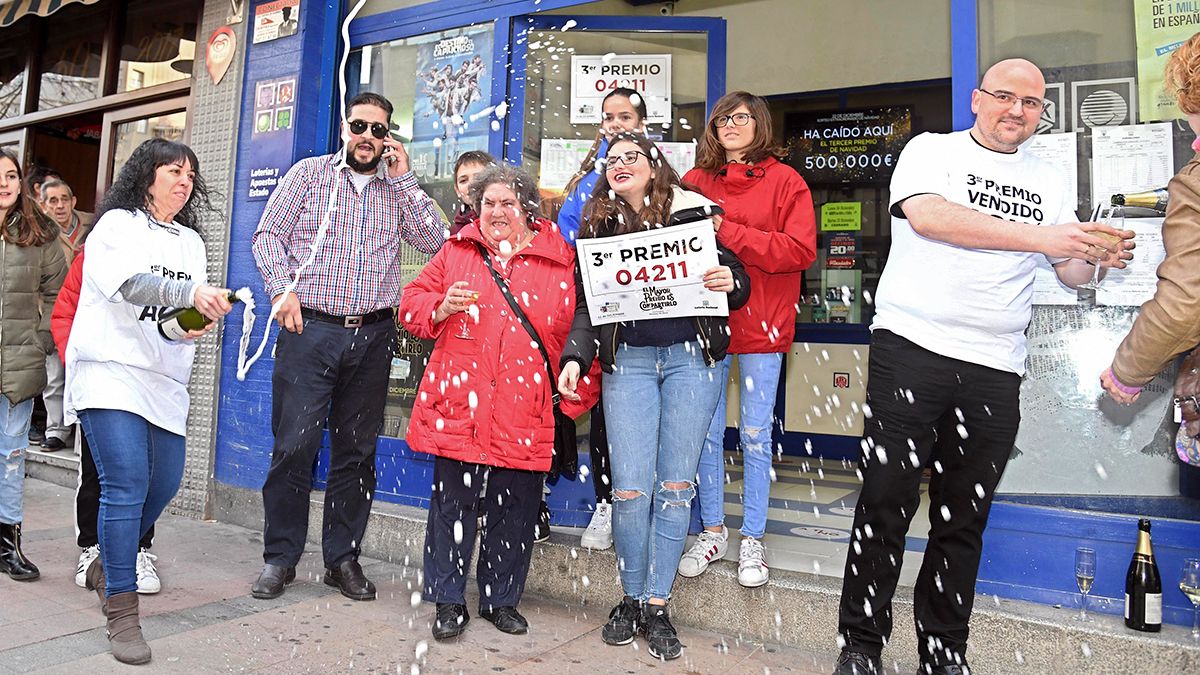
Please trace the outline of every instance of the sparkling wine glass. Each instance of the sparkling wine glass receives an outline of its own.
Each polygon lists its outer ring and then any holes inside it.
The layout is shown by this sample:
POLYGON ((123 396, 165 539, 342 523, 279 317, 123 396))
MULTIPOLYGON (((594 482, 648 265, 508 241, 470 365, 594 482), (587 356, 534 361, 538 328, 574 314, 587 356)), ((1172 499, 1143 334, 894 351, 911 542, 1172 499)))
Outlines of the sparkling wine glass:
POLYGON ((1200 641, 1200 558, 1189 558, 1184 561, 1179 584, 1180 589, 1193 605, 1193 625, 1191 633, 1193 640, 1200 641))
POLYGON ((1078 547, 1075 552, 1075 574, 1077 585, 1081 594, 1080 612, 1077 620, 1084 621, 1088 620, 1086 611, 1087 599, 1093 584, 1095 576, 1096 559, 1095 550, 1087 547, 1078 547))
POLYGON ((470 340, 474 338, 469 331, 469 323, 478 323, 479 317, 479 310, 477 304, 480 294, 478 291, 471 291, 471 296, 470 303, 465 313, 466 315, 460 327, 460 332, 455 336, 460 339, 470 340))
MULTIPOLYGON (((1124 229, 1125 210, 1123 206, 1112 205, 1101 207, 1095 220, 1109 225, 1115 229, 1120 230, 1124 229)), ((1091 280, 1079 285, 1079 288, 1096 289, 1100 286, 1105 269, 1097 262, 1093 267, 1091 280)), ((1102 232, 1094 232, 1095 235, 1113 243, 1118 243, 1122 240, 1112 235, 1102 232)))

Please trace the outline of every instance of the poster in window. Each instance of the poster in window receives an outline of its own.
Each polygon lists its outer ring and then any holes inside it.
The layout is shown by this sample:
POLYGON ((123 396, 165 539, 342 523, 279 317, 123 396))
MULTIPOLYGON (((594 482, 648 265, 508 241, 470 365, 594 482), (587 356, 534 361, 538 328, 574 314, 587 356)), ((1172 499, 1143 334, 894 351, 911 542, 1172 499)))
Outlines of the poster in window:
POLYGON ((492 76, 493 31, 488 27, 478 27, 437 34, 436 39, 419 45, 416 56, 416 93, 413 112, 413 136, 408 150, 413 160, 414 170, 422 180, 445 178, 451 175, 454 162, 461 153, 471 150, 486 150, 491 117, 488 113, 492 76))
POLYGON ((854 183, 885 183, 890 179, 901 150, 911 135, 911 109, 905 105, 853 111, 835 111, 793 114, 788 116, 787 127, 792 130, 789 162, 809 184, 819 185, 854 183))
POLYGON ((1134 3, 1138 85, 1140 116, 1143 121, 1169 120, 1183 117, 1176 104, 1173 96, 1164 89, 1163 74, 1165 65, 1173 52, 1196 32, 1200 30, 1200 3, 1163 0, 1139 0, 1134 3))
POLYGON ((616 55, 611 53, 604 55, 571 55, 570 120, 572 124, 596 124, 600 122, 603 98, 615 88, 627 88, 640 93, 647 107, 647 123, 671 123, 671 54, 616 55))

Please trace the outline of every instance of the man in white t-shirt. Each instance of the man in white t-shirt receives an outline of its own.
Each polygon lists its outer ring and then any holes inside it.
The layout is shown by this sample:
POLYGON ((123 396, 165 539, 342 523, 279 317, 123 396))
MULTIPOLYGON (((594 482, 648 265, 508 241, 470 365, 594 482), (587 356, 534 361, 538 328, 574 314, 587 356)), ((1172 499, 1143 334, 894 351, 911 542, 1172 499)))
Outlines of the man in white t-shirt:
POLYGON ((1133 234, 1098 223, 1080 223, 1058 171, 1019 147, 1034 134, 1044 106, 1045 81, 1038 67, 1026 60, 1011 59, 992 65, 972 95, 973 128, 949 134, 922 134, 912 139, 902 153, 891 181, 892 248, 878 288, 870 354, 869 406, 860 466, 863 478, 846 564, 839 617, 839 642, 843 648, 834 675, 882 673, 880 654, 892 630, 892 599, 900 572, 909 522, 918 509, 922 469, 934 459, 929 491, 931 531, 913 594, 921 673, 967 673, 965 651, 983 534, 992 497, 1013 447, 1019 422, 1019 388, 1026 355, 1025 332, 1031 316, 1033 282, 1039 257, 1048 258, 1061 281, 1072 287, 1090 280, 1094 265, 1124 267, 1133 234), (1120 237, 1118 244, 1096 235, 1097 231, 1120 237))

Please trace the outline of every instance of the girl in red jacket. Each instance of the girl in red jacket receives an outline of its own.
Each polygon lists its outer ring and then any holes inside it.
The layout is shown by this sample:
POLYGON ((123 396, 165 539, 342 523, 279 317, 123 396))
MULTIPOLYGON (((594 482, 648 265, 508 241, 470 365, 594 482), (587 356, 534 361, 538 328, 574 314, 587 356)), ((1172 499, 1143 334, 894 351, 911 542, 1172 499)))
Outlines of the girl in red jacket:
MULTIPOLYGON (((815 223, 811 194, 804 180, 791 168, 778 160, 783 151, 774 143, 770 113, 763 98, 739 90, 722 96, 714 107, 697 150, 697 164, 683 178, 723 208, 725 214, 717 232, 719 243, 729 248, 744 263, 752 283, 749 304, 730 314, 731 344, 720 375, 724 382, 733 356, 737 354, 740 385, 740 437, 744 465, 742 538, 739 556, 738 581, 745 587, 758 587, 768 582, 768 572, 762 540, 765 532, 771 478, 773 414, 783 357, 792 345, 802 274, 815 259, 815 223)), ((699 464, 699 496, 703 533, 680 561, 678 574, 691 578, 705 572, 710 561, 724 557, 729 537, 724 524, 724 494, 723 439, 727 421, 724 388, 711 424, 699 464)))

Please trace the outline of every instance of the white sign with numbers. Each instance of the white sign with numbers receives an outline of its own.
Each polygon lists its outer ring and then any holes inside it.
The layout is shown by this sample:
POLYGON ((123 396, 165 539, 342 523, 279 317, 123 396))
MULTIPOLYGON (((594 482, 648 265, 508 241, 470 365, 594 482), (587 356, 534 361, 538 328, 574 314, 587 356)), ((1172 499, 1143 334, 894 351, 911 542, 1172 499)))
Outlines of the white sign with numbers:
POLYGON ((596 124, 600 122, 602 100, 611 90, 621 87, 637 91, 644 99, 648 111, 647 123, 671 122, 671 54, 639 55, 608 55, 571 55, 570 120, 572 124, 596 124))

